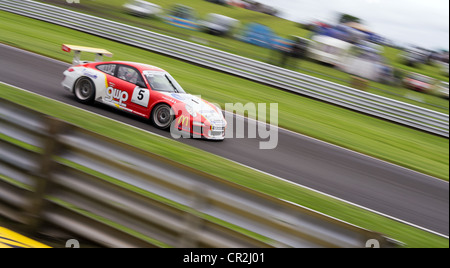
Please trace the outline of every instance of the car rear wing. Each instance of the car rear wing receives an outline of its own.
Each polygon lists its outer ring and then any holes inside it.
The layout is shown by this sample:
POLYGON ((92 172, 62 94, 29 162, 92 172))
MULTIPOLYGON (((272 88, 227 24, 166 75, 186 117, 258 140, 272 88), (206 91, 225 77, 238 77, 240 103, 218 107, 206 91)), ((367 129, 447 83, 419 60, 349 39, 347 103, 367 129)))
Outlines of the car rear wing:
POLYGON ((62 50, 66 52, 69 52, 74 51, 74 57, 72 63, 73 65, 77 65, 89 62, 87 61, 81 61, 80 56, 81 52, 95 53, 96 55, 95 61, 98 62, 102 61, 103 57, 103 56, 112 57, 112 53, 104 49, 79 46, 74 45, 62 44, 62 50))

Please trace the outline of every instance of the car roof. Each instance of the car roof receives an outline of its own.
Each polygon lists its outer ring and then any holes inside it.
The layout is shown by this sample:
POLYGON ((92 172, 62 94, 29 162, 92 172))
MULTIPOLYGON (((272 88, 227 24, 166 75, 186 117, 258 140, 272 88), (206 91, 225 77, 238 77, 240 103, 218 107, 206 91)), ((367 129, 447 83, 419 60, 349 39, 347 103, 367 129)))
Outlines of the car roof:
POLYGON ((152 65, 141 63, 132 62, 128 61, 109 61, 107 62, 102 62, 99 64, 123 64, 128 65, 137 69, 141 72, 146 70, 155 71, 160 71, 164 72, 166 71, 158 67, 152 65))

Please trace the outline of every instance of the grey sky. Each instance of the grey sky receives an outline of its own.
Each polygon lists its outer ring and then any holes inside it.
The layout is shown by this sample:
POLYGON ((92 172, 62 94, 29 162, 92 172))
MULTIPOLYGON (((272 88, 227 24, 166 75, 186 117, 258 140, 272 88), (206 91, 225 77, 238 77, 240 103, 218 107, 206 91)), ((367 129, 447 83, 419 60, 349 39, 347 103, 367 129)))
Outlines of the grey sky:
POLYGON ((317 19, 323 20, 328 22, 335 23, 339 13, 347 13, 360 18, 364 21, 365 25, 375 32, 402 45, 412 44, 432 49, 449 49, 449 0, 257 0, 260 2, 274 7, 282 12, 282 16, 291 20, 301 22, 305 22, 317 19))

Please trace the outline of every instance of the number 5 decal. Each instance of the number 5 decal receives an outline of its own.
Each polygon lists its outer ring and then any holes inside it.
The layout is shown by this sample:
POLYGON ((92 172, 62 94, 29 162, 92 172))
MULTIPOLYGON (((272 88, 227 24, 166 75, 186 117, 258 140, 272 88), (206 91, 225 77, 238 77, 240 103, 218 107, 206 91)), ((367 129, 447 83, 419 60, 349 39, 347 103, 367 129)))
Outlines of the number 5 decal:
POLYGON ((132 102, 145 107, 148 107, 149 100, 150 94, 149 90, 144 88, 136 87, 133 91, 132 99, 131 100, 132 102))

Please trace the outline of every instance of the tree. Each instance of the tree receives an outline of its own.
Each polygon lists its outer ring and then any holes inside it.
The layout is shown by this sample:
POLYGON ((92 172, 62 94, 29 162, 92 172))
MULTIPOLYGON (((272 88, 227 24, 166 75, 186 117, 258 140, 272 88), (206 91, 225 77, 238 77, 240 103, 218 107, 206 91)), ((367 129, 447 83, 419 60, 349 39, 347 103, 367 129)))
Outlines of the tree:
POLYGON ((346 23, 350 22, 361 23, 361 19, 357 17, 347 14, 341 14, 339 19, 339 23, 346 23))

